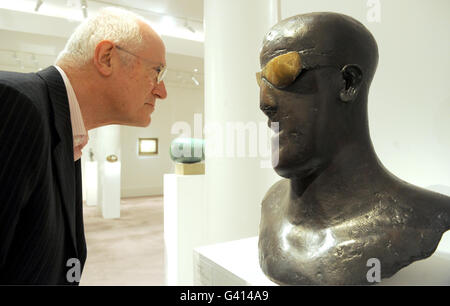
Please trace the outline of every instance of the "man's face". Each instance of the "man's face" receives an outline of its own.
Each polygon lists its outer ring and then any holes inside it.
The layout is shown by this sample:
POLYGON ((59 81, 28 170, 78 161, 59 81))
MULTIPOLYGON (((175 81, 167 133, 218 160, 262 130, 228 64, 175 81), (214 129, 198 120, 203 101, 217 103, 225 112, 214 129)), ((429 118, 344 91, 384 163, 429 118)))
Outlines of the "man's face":
POLYGON ((125 54, 129 59, 129 63, 122 63, 119 78, 119 88, 116 88, 117 96, 115 106, 121 124, 144 127, 149 125, 151 120, 150 116, 155 109, 156 99, 162 99, 166 98, 167 94, 164 81, 157 83, 158 71, 160 67, 166 65, 165 56, 165 49, 162 41, 154 42, 138 52, 133 52, 136 56, 125 54))
MULTIPOLYGON (((268 124, 279 122, 279 132, 272 139, 272 157, 276 156, 276 151, 278 148, 278 163, 273 158, 273 166, 277 173, 283 177, 306 176, 326 162, 332 150, 333 142, 331 138, 333 126, 333 115, 338 89, 338 85, 335 81, 339 71, 331 67, 321 67, 312 69, 303 69, 293 83, 283 88, 278 88, 263 77, 260 86, 260 107, 269 119, 268 124)), ((261 63, 265 64, 275 56, 267 51, 261 59, 261 63)))

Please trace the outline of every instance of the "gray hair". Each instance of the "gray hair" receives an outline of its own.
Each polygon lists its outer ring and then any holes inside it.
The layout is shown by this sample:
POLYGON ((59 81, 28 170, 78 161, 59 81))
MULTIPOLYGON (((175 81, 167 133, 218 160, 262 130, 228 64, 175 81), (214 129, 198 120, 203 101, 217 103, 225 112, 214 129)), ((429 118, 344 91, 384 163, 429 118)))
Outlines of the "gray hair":
POLYGON ((126 10, 113 7, 101 9, 98 14, 83 21, 76 29, 67 42, 65 47, 59 54, 55 62, 57 64, 65 64, 74 67, 81 67, 93 58, 96 46, 100 42, 104 40, 109 40, 116 44, 126 48, 131 51, 138 51, 142 44, 143 38, 140 26, 139 21, 146 22, 141 16, 126 10))

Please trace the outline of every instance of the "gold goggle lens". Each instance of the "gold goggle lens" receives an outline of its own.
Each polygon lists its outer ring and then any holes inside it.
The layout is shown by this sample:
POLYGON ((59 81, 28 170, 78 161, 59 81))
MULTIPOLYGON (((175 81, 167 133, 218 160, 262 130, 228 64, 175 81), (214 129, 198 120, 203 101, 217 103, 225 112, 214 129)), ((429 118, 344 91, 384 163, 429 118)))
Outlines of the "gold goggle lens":
POLYGON ((257 81, 259 86, 261 85, 261 79, 262 77, 266 78, 269 82, 275 86, 280 88, 285 87, 291 84, 297 77, 300 74, 302 65, 301 64, 301 59, 299 53, 295 52, 288 52, 288 53, 278 56, 270 60, 263 69, 262 71, 256 74, 257 81))

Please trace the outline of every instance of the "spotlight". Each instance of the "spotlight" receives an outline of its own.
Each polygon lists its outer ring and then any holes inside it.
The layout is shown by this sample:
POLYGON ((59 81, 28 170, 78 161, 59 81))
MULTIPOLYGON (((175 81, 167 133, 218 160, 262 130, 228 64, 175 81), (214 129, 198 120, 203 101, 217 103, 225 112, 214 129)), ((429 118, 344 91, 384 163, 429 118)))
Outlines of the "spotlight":
POLYGON ((194 33, 196 32, 194 28, 193 27, 189 25, 188 21, 186 18, 184 25, 184 27, 193 33, 194 33))
POLYGON ((43 0, 37 0, 36 3, 36 5, 34 11, 37 12, 42 4, 43 4, 43 0))
POLYGON ((80 0, 81 6, 81 7, 83 14, 84 18, 87 18, 88 17, 87 2, 86 0, 80 0))
POLYGON ((192 78, 191 78, 193 82, 194 82, 196 86, 199 86, 199 82, 198 81, 195 77, 196 76, 192 76, 192 78))

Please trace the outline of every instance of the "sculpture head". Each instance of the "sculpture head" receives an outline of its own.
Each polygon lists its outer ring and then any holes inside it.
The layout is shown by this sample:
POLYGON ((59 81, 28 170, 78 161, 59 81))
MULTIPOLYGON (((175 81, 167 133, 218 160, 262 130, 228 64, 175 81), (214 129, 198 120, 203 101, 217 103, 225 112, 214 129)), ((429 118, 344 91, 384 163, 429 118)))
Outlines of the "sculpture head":
POLYGON ((260 86, 260 108, 268 117, 270 123, 279 122, 279 133, 274 136, 272 146, 276 151, 279 142, 279 155, 278 162, 274 167, 278 174, 285 177, 302 177, 307 176, 324 167, 336 156, 343 147, 356 142, 361 143, 370 142, 367 118, 367 95, 378 61, 378 52, 377 45, 372 35, 362 24, 350 17, 334 13, 311 13, 292 17, 279 22, 266 34, 260 56, 260 61, 262 70, 258 78, 260 86))

